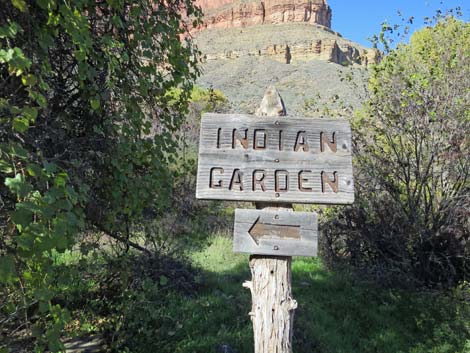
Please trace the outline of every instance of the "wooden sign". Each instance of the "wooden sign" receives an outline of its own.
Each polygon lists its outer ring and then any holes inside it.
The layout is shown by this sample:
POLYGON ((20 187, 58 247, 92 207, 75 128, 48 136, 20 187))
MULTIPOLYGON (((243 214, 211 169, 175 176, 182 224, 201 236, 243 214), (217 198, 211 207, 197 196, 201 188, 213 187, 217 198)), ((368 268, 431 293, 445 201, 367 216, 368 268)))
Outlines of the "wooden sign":
POLYGON ((318 236, 317 223, 317 217, 316 213, 306 212, 293 212, 276 210, 235 209, 234 243, 233 250, 239 252, 262 255, 295 256, 317 256, 317 240, 318 236))
POLYGON ((211 114, 203 114, 201 125, 198 168, 196 197, 200 199, 209 199, 251 201, 311 203, 330 204, 345 204, 352 203, 354 199, 351 150, 351 134, 349 123, 342 119, 284 118, 260 117, 238 114, 211 114))

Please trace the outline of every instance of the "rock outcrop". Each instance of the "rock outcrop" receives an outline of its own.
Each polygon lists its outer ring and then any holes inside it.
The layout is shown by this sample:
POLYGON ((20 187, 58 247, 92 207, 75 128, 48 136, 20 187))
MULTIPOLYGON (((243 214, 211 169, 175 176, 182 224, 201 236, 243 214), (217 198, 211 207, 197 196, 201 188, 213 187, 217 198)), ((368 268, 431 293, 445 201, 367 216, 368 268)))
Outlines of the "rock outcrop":
POLYGON ((204 13, 203 24, 192 31, 203 54, 202 61, 208 61, 226 59, 234 59, 247 56, 269 57, 274 60, 288 64, 294 61, 305 61, 316 59, 343 65, 358 64, 366 66, 379 60, 379 51, 367 49, 355 43, 345 40, 337 33, 331 30, 331 23, 332 11, 326 0, 196 0, 196 4, 200 6, 204 13))
POLYGON ((203 25, 192 30, 194 40, 201 53, 201 75, 197 81, 199 86, 221 90, 229 99, 231 112, 254 113, 259 104, 259 98, 269 85, 275 84, 282 94, 289 114, 303 116, 315 115, 327 108, 329 114, 342 114, 349 109, 359 109, 367 84, 367 65, 378 62, 380 54, 377 50, 364 47, 345 38, 331 28, 332 11, 325 0, 195 0, 203 9, 204 14, 203 25))
POLYGON ((203 25, 196 30, 215 28, 233 28, 244 27, 263 24, 273 24, 297 22, 302 22, 320 25, 329 28, 331 27, 331 10, 326 1, 327 0, 264 0, 252 1, 240 0, 236 1, 224 0, 197 0, 195 4, 200 5, 205 14, 203 25))
POLYGON ((357 64, 366 66, 379 60, 379 51, 368 49, 341 37, 338 33, 332 31, 326 27, 304 23, 293 23, 278 25, 271 24, 241 28, 214 29, 202 31, 196 36, 195 40, 202 53, 202 60, 208 62, 216 60, 236 59, 243 57, 265 57, 287 64, 294 62, 304 62, 315 59, 345 65, 357 64))

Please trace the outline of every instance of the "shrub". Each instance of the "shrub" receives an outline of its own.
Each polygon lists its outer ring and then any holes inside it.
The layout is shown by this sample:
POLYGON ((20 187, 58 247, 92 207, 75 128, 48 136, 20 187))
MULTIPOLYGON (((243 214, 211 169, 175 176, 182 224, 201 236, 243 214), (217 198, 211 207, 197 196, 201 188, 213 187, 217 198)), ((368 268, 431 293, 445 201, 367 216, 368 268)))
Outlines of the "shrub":
POLYGON ((386 273, 397 274, 414 282, 429 285, 452 285, 469 277, 470 271, 470 142, 468 135, 470 128, 470 25, 451 17, 438 20, 434 27, 429 27, 415 33, 408 44, 401 44, 372 69, 369 85, 370 98, 363 112, 359 113, 353 122, 355 151, 356 204, 335 213, 326 224, 326 249, 333 257, 383 277, 386 273))
POLYGON ((53 253, 70 249, 77 243, 77 235, 84 231, 100 231, 129 246, 140 247, 130 239, 130 229, 143 218, 144 211, 150 208, 163 210, 170 202, 172 178, 169 168, 173 161, 178 143, 175 134, 185 117, 193 81, 198 75, 196 51, 188 37, 188 18, 194 18, 197 26, 200 10, 189 0, 147 1, 40 0, 36 1, 2 0, 0 15, 0 316, 0 334, 6 331, 8 336, 23 325, 38 338, 36 350, 61 351, 59 336, 68 318, 68 313, 52 300, 57 296, 59 277, 55 276, 53 253), (170 102, 167 92, 177 87, 181 92, 177 99, 170 102))

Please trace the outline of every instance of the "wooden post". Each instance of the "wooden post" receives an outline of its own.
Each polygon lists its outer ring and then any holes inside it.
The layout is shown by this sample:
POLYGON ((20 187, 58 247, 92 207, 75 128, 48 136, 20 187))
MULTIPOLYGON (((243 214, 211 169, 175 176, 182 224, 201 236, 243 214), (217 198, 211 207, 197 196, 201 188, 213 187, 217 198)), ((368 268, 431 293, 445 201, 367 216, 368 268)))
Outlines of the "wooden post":
POLYGON ((354 200, 354 193, 351 148, 351 132, 348 122, 342 119, 307 119, 299 117, 281 118, 287 114, 281 98, 275 87, 268 87, 255 116, 243 114, 204 114, 201 120, 201 127, 196 194, 197 199, 254 201, 258 210, 235 210, 234 251, 255 254, 250 257, 251 280, 243 284, 252 291, 252 309, 250 313, 253 325, 255 344, 255 353, 292 353, 293 319, 297 304, 291 294, 291 255, 316 256, 318 232, 316 217, 293 212, 291 202, 335 204, 351 204, 354 200))
MULTIPOLYGON (((297 307, 297 302, 292 298, 291 287, 291 267, 292 257, 256 255, 250 255, 250 266, 252 277, 252 281, 246 281, 243 286, 250 289, 252 296, 252 309, 250 313, 253 326, 255 353, 292 353, 292 342, 294 311, 297 307)), ((274 86, 269 86, 255 115, 262 116, 286 116, 286 110, 281 97, 274 86)), ((255 204, 258 209, 285 210, 293 211, 291 204, 263 203, 259 202, 255 204)))
POLYGON ((268 87, 255 116, 243 114, 204 114, 201 120, 201 127, 196 194, 197 199, 254 201, 258 210, 235 210, 234 251, 255 254, 250 257, 252 280, 243 284, 252 291, 252 309, 250 313, 253 325, 255 344, 255 353, 292 353, 293 318, 297 304, 291 294, 291 255, 316 256, 318 232, 316 215, 309 216, 293 212, 291 202, 335 204, 351 204, 354 200, 354 193, 351 148, 351 132, 348 122, 343 119, 307 119, 299 117, 281 118, 287 114, 281 98, 275 87, 268 87))

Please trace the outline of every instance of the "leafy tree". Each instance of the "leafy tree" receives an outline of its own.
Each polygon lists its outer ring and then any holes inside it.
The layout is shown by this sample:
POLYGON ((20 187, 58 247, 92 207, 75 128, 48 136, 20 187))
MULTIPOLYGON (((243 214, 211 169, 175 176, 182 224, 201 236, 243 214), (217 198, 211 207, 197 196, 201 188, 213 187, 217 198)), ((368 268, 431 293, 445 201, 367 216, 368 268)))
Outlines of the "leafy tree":
POLYGON ((175 134, 185 115, 193 81, 197 74, 195 50, 186 34, 190 17, 199 22, 200 12, 189 0, 154 1, 90 0, 65 1, 61 0, 2 0, 0 15, 0 207, 0 288, 3 292, 0 301, 0 326, 19 319, 29 327, 31 310, 38 310, 40 315, 31 328, 38 339, 38 352, 47 346, 52 351, 60 351, 59 334, 69 316, 54 299, 61 274, 54 273, 52 253, 72 248, 78 233, 87 230, 99 230, 130 246, 145 250, 142 246, 130 240, 130 230, 147 209, 161 210, 168 203, 172 182, 168 166, 172 161, 177 145, 175 134), (166 93, 177 87, 181 90, 176 99, 166 93))
POLYGON ((452 285, 470 276, 470 142, 468 135, 470 128, 470 25, 451 17, 439 18, 435 25, 416 32, 411 38, 409 44, 400 44, 372 69, 369 85, 370 98, 365 109, 353 122, 356 147, 356 180, 357 201, 355 205, 340 212, 339 221, 328 228, 327 239, 330 250, 337 255, 341 253, 351 264, 376 271, 382 277, 385 272, 398 273, 414 281, 430 285, 452 285))

